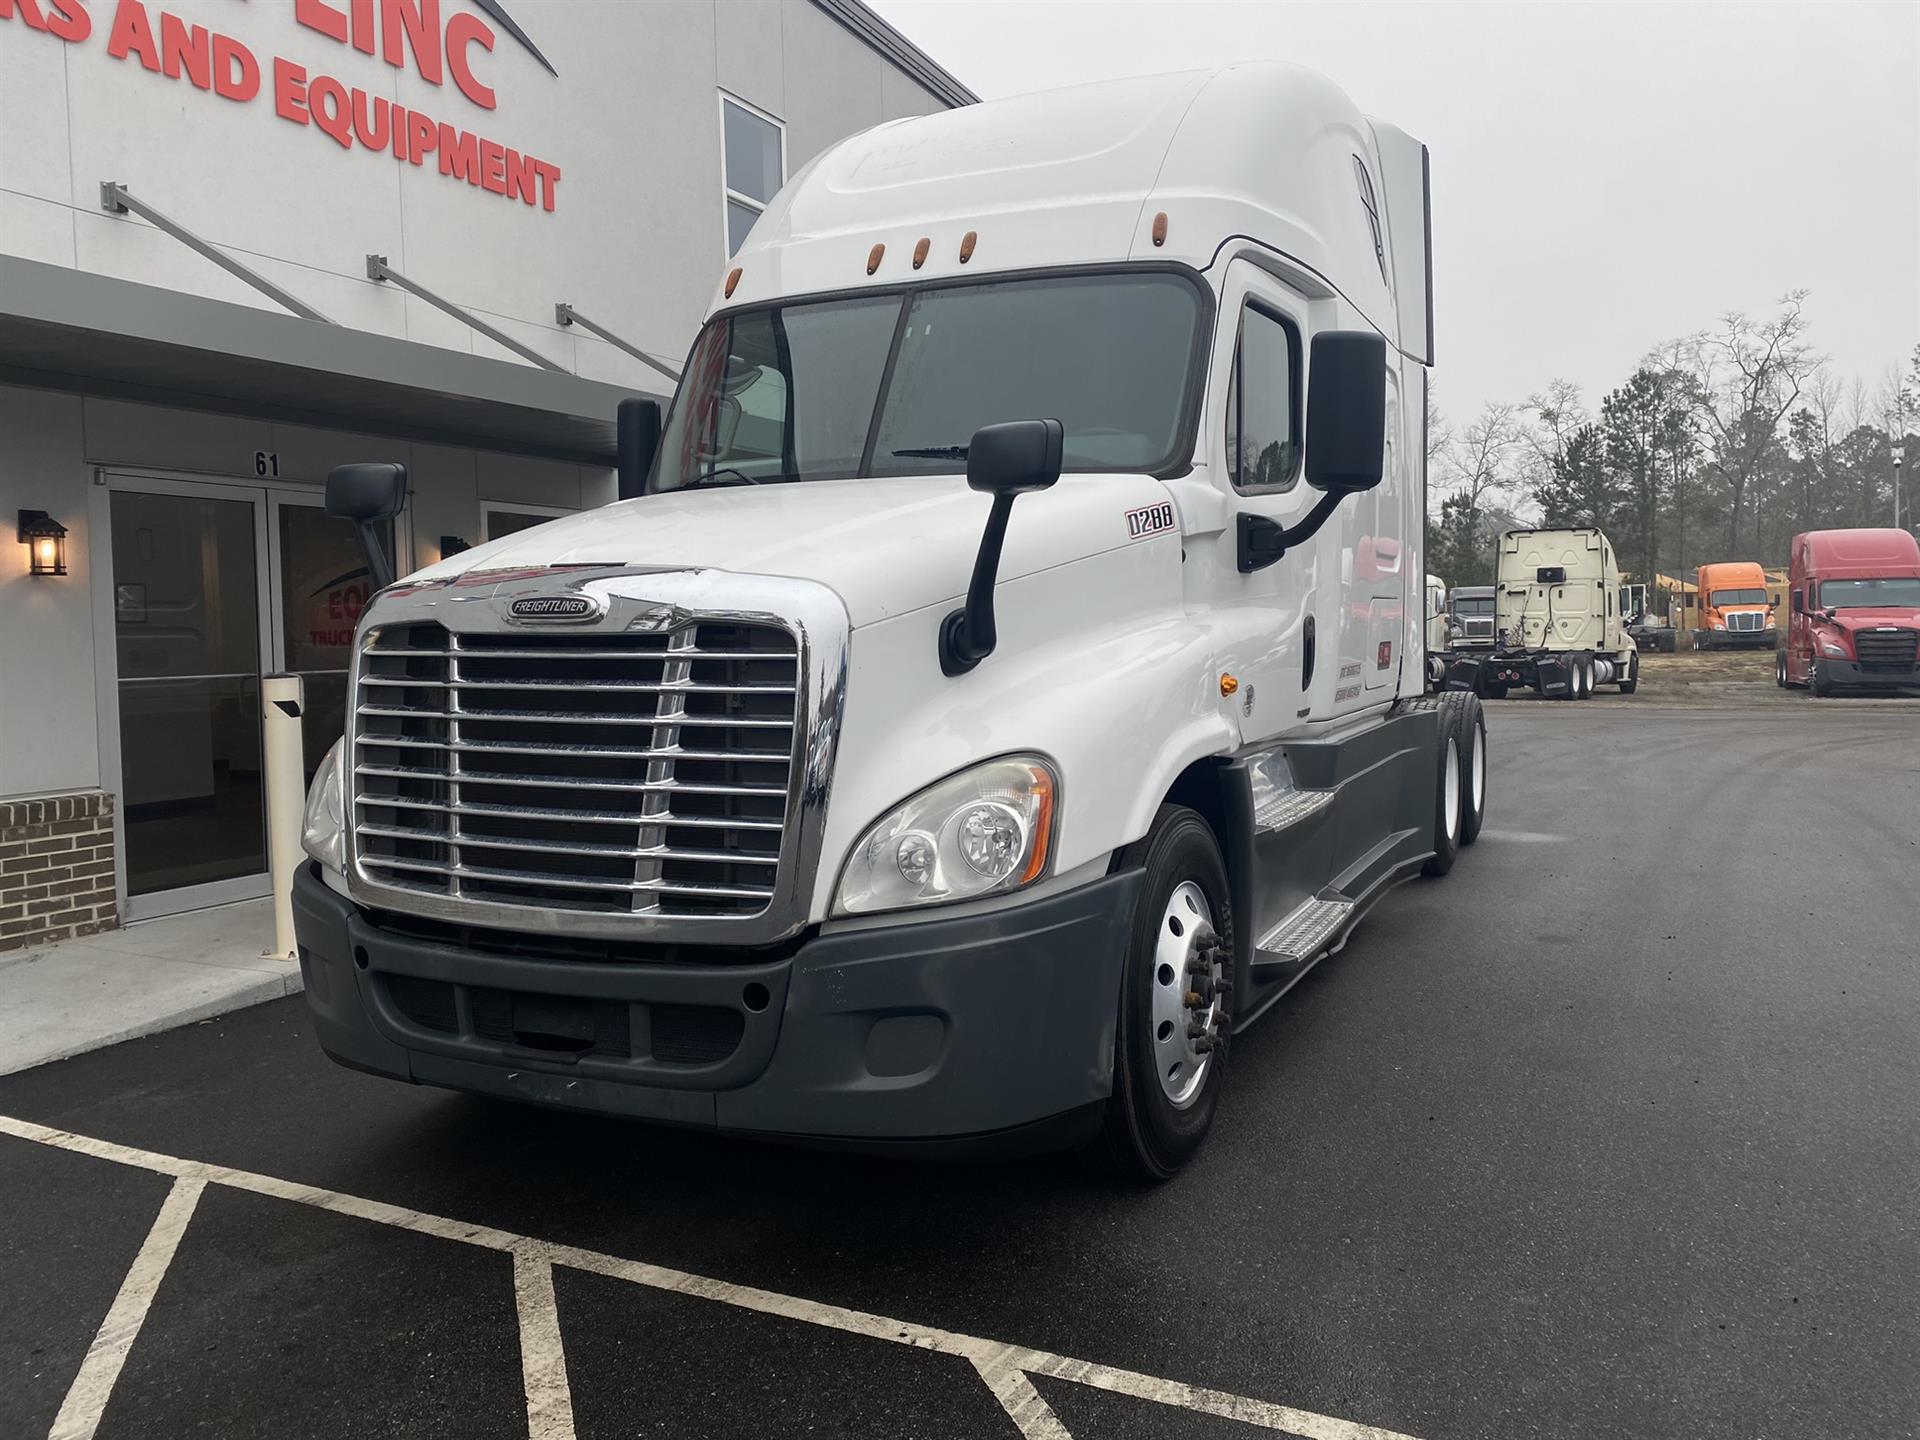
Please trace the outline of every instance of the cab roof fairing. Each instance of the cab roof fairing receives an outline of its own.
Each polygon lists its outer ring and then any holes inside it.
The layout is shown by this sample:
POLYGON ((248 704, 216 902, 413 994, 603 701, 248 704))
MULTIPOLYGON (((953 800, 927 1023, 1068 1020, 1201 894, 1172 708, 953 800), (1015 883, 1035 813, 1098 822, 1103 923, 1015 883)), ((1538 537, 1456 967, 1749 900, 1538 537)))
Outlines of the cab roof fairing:
MULTIPOLYGON (((1395 225, 1406 177, 1383 177, 1373 124, 1326 78, 1300 67, 1265 63, 1103 82, 889 122, 842 141, 803 167, 776 196, 729 267, 742 272, 732 297, 716 286, 709 312, 780 298, 1031 269, 1167 260, 1206 271, 1233 236, 1249 236, 1323 277, 1396 346, 1407 302, 1398 308, 1381 268, 1353 160, 1361 158, 1371 178, 1389 275, 1425 269, 1425 211, 1395 225), (1164 244, 1152 243, 1154 216, 1169 214, 1164 244), (913 254, 922 237, 930 242, 925 262, 915 270, 913 254), (969 231, 978 237, 969 262, 958 257, 969 231), (885 249, 869 275, 874 246, 885 249)), ((1402 348, 1424 355, 1424 332, 1402 348)))

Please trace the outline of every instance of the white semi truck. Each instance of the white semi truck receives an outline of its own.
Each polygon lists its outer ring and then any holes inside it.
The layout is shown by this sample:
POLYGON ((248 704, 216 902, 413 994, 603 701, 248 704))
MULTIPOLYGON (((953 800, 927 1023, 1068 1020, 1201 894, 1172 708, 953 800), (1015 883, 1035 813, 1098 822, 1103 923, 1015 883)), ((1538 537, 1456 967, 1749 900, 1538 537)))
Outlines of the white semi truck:
POLYGON ((1636 692, 1640 675, 1637 649, 1622 611, 1620 573, 1611 543, 1599 529, 1589 528, 1519 529, 1503 532, 1497 545, 1494 632, 1491 648, 1459 649, 1447 657, 1445 685, 1451 690, 1470 690, 1488 698, 1504 698, 1514 685, 1531 688, 1544 697, 1561 700, 1589 699, 1599 685, 1613 684, 1626 696, 1636 692))
MULTIPOLYGON (((656 446, 643 410, 622 416, 623 501, 471 549, 380 591, 358 626, 347 735, 314 781, 296 899, 300 959, 320 1044, 343 1064, 399 1079, 659 1121, 846 1144, 1067 1145, 1101 1135, 1132 1171, 1164 1179, 1200 1146, 1221 1100, 1226 1049, 1401 879, 1446 873, 1484 816, 1488 751, 1477 697, 1424 694, 1422 416, 1432 351, 1426 149, 1309 71, 1253 65, 1087 86, 885 124, 826 151, 776 196, 718 286, 656 446)), ((401 502, 399 466, 336 471, 330 503, 370 527, 401 502)))

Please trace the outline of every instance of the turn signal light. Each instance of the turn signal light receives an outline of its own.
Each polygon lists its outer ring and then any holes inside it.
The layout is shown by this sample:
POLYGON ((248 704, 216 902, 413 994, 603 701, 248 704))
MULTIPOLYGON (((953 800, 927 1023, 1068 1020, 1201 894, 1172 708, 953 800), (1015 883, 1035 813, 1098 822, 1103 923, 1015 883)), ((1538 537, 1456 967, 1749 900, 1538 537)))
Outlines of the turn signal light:
POLYGON ((1222 673, 1219 683, 1220 692, 1223 697, 1233 696, 1237 691, 1240 685, 1238 679, 1230 673, 1222 673))

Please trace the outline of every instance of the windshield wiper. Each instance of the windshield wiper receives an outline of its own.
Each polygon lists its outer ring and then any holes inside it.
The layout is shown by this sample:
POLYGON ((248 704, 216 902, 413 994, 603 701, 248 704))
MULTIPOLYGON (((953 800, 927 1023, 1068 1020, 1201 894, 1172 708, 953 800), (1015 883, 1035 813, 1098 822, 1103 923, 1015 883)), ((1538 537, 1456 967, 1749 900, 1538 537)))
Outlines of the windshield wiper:
POLYGON ((939 446, 901 449, 891 450, 891 455, 896 457, 940 459, 966 459, 970 448, 966 445, 939 446))
POLYGON ((709 471, 683 483, 679 488, 684 489, 700 488, 709 484, 726 485, 741 483, 756 485, 764 482, 733 467, 721 467, 709 471), (721 479, 726 476, 737 477, 737 482, 733 479, 721 479))

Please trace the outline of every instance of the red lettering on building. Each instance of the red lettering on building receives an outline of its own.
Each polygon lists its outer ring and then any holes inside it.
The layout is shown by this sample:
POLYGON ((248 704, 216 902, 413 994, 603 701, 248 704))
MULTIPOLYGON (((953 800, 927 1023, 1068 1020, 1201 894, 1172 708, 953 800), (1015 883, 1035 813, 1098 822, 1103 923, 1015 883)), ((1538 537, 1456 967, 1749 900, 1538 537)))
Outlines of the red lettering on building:
MULTIPOLYGON (((272 97, 275 114, 291 123, 318 129, 342 149, 388 150, 395 160, 421 166, 437 154, 439 172, 481 190, 554 212, 561 167, 474 132, 435 118, 281 56, 271 56, 272 97)), ((294 0, 294 21, 304 28, 402 69, 409 63, 429 84, 442 85, 448 72, 465 99, 485 110, 497 109, 497 93, 473 74, 473 49, 493 52, 496 36, 484 22, 463 10, 450 14, 443 28, 441 0, 294 0)), ((258 98, 263 63, 242 41, 139 0, 117 0, 106 43, 108 55, 241 104, 258 98)), ((27 28, 74 44, 94 34, 86 0, 0 0, 0 21, 17 19, 27 28)))

